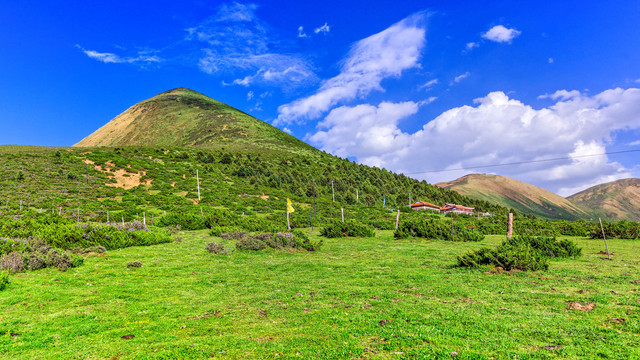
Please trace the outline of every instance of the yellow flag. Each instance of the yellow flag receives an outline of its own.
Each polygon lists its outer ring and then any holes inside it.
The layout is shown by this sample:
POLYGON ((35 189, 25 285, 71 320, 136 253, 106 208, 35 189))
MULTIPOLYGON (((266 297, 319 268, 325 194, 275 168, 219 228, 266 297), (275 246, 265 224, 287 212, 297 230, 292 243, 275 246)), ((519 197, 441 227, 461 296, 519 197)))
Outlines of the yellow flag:
POLYGON ((287 208, 289 213, 291 213, 295 211, 296 210, 292 207, 292 203, 290 199, 288 197, 287 199, 287 208))

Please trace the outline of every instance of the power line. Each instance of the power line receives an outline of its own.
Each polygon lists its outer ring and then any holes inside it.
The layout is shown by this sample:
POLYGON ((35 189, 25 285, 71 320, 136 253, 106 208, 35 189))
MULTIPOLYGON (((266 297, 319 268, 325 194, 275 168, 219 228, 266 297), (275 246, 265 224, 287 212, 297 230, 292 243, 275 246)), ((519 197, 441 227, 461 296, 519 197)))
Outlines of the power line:
POLYGON ((525 164, 546 162, 564 160, 569 160, 577 158, 600 156, 618 154, 625 153, 640 152, 640 149, 632 149, 634 150, 629 150, 610 152, 595 154, 580 155, 569 157, 564 157, 545 159, 534 160, 515 162, 508 163, 487 165, 467 167, 461 168, 445 169, 425 171, 420 172, 404 173, 405 175, 409 175, 431 173, 465 170, 470 170, 475 169, 508 166, 525 164))

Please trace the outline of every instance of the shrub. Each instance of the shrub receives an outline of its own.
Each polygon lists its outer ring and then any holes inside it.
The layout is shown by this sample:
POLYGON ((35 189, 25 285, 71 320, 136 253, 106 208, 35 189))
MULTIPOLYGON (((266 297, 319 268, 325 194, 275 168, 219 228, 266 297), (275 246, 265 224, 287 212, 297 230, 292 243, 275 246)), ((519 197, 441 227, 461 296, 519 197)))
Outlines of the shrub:
POLYGON ((498 266, 506 270, 518 269, 524 271, 547 270, 549 265, 548 260, 554 258, 563 258, 580 256, 581 250, 572 241, 566 240, 557 240, 553 237, 535 237, 527 235, 522 235, 506 241, 495 249, 484 248, 457 257, 458 266, 463 267, 478 267, 482 265, 489 265, 498 266))
POLYGON ((433 239, 438 239, 452 241, 480 241, 484 239, 484 236, 478 232, 467 228, 461 224, 455 224, 452 229, 451 223, 435 219, 429 218, 424 220, 420 219, 411 220, 403 222, 399 225, 398 230, 394 233, 394 237, 398 239, 413 237, 417 237, 433 239))
POLYGON ((9 282, 9 272, 5 271, 0 271, 0 291, 4 290, 8 284, 9 282))
POLYGON ((221 239, 229 240, 233 239, 237 240, 241 240, 247 237, 247 234, 243 231, 235 231, 231 232, 225 232, 220 234, 221 239))
POLYGON ((0 270, 6 270, 10 272, 22 272, 25 268, 25 262, 22 254, 17 252, 13 252, 3 255, 0 259, 0 270))
POLYGON ((262 250, 266 248, 267 244, 264 242, 255 238, 249 237, 243 239, 238 241, 235 246, 236 246, 236 249, 241 250, 254 250, 252 251, 262 250))
POLYGON ((193 214, 184 213, 180 214, 169 214, 160 218, 157 222, 158 226, 178 226, 185 230, 197 230, 204 229, 208 226, 205 226, 205 221, 201 214, 193 214))
POLYGON ((132 262, 127 262, 127 268, 135 268, 142 267, 142 263, 139 261, 130 261, 132 262))
POLYGON ((205 247, 206 250, 210 253, 214 253, 218 255, 228 255, 228 252, 225 247, 222 243, 210 242, 205 247))
POLYGON ((320 240, 314 243, 310 240, 308 236, 302 232, 298 230, 294 230, 293 233, 294 237, 294 241, 296 242, 297 247, 302 248, 308 251, 314 251, 319 250, 322 246, 324 241, 320 240))
POLYGON ((367 225, 361 224, 352 220, 348 220, 344 222, 335 221, 328 224, 321 230, 321 235, 326 237, 333 238, 348 236, 359 237, 371 237, 375 236, 375 233, 373 227, 367 225))

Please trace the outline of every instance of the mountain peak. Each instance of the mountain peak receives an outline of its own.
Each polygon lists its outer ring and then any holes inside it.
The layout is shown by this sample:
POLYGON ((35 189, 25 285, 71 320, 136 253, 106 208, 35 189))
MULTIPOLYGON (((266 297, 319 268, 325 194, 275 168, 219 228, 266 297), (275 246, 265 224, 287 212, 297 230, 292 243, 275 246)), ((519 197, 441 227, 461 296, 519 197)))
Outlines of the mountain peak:
POLYGON ((312 147, 290 135, 264 122, 230 106, 191 89, 179 87, 161 93, 134 105, 73 146, 80 147, 111 146, 145 146, 223 148, 240 150, 276 150, 290 152, 303 149, 307 151, 317 151, 312 147))

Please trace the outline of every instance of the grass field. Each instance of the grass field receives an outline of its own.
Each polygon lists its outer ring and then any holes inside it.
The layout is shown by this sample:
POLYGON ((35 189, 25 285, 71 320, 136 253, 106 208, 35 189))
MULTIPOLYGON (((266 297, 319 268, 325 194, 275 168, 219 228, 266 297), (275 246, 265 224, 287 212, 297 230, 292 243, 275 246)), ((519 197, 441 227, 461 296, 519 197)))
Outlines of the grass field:
MULTIPOLYGON (((582 258, 552 262, 548 272, 493 274, 486 271, 454 268, 455 256, 483 246, 498 244, 502 238, 495 236, 477 244, 422 240, 393 240, 391 232, 379 232, 375 238, 325 239, 325 246, 319 252, 293 252, 269 250, 258 252, 237 251, 227 256, 210 255, 203 246, 212 239, 203 230, 178 234, 184 241, 146 247, 135 247, 109 252, 104 256, 90 256, 81 267, 62 272, 49 269, 12 275, 10 285, 0 293, 0 357, 8 359, 88 359, 261 358, 286 359, 377 358, 382 359, 427 358, 458 359, 510 359, 591 358, 628 359, 640 358, 640 262, 640 241, 610 240, 614 261, 601 260, 602 242, 576 238, 583 251, 582 258), (592 312, 569 309, 568 302, 594 303, 592 312), (126 268, 130 261, 141 261, 142 268, 126 268)), ((222 241, 232 248, 234 241, 222 241)))

